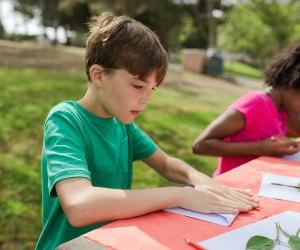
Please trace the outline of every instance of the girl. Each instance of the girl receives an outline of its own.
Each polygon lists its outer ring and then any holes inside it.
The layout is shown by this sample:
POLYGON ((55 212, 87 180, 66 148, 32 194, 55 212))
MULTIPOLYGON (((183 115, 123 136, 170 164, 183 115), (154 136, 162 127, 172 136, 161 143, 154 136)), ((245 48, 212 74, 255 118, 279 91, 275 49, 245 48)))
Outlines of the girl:
POLYGON ((214 174, 214 176, 224 173, 259 156, 282 156, 288 154, 293 154, 299 151, 300 147, 296 140, 290 140, 287 136, 295 136, 300 130, 300 128, 295 128, 295 124, 300 124, 300 42, 290 46, 279 54, 270 64, 265 71, 265 84, 267 87, 267 91, 252 91, 237 100, 222 114, 207 127, 198 137, 193 144, 193 153, 198 154, 216 156, 220 156, 218 167, 214 174), (294 126, 289 129, 287 127, 287 120, 291 121, 294 126), (293 131, 293 134, 287 134, 287 131, 293 131))

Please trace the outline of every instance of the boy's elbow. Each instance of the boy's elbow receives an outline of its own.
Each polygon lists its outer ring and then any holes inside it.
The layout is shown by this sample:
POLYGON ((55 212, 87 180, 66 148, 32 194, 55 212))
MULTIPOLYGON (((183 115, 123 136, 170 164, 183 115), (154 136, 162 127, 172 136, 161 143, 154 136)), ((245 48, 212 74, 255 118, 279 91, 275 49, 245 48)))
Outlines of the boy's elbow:
POLYGON ((86 226, 86 222, 85 224, 81 219, 80 215, 73 214, 69 215, 71 214, 67 215, 68 220, 71 226, 74 227, 81 227, 86 226))
POLYGON ((87 204, 76 203, 74 204, 68 204, 70 205, 64 207, 64 211, 67 218, 71 226, 75 228, 88 226, 93 224, 98 223, 109 221, 115 219, 113 218, 108 217, 107 213, 99 213, 100 210, 101 212, 101 208, 97 209, 97 213, 95 213, 91 207, 87 204))
POLYGON ((81 205, 77 204, 70 204, 64 208, 64 211, 67 218, 69 222, 72 227, 83 227, 89 225, 89 218, 87 217, 89 213, 81 205))

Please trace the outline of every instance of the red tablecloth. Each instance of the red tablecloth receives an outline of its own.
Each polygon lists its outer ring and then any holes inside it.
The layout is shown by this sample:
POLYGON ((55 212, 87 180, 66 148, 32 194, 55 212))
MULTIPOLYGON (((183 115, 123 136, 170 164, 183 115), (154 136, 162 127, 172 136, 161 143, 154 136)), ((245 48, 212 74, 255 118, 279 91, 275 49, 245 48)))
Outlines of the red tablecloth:
MULTIPOLYGON (((300 203, 275 199, 260 197, 260 207, 250 212, 239 214, 232 224, 228 227, 223 226, 179 215, 165 211, 160 211, 134 218, 116 221, 86 234, 83 236, 95 242, 112 249, 133 250, 141 249, 146 250, 174 250, 178 249, 183 250, 189 250, 194 249, 183 241, 186 238, 192 241, 197 242, 205 240, 220 234, 280 213, 287 210, 292 210, 300 213, 300 203)), ((215 180, 227 185, 244 189, 250 188, 254 194, 258 194, 263 173, 271 173, 291 176, 300 177, 300 163, 272 157, 260 157, 226 173, 216 177, 215 180)))

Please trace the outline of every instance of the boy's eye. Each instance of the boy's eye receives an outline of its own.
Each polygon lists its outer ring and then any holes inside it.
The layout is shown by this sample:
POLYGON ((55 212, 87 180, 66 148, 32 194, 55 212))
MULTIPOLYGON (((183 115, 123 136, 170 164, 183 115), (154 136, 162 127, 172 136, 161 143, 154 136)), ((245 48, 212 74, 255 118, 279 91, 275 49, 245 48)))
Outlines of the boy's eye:
MULTIPOLYGON (((132 84, 132 86, 136 89, 141 89, 145 86, 140 85, 132 84)), ((157 88, 153 87, 152 90, 155 91, 156 89, 157 88)))
POLYGON ((137 89, 140 89, 144 87, 140 85, 135 85, 133 84, 132 86, 137 89))

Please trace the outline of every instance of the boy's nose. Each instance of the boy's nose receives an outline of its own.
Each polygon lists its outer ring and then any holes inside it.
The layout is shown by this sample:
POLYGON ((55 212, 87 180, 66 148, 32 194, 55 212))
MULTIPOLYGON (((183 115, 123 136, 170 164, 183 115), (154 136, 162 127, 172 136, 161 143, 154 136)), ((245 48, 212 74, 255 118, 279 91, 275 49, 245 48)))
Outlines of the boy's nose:
POLYGON ((151 91, 148 92, 147 90, 146 94, 145 92, 140 99, 140 104, 149 104, 151 101, 151 91))

